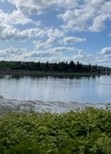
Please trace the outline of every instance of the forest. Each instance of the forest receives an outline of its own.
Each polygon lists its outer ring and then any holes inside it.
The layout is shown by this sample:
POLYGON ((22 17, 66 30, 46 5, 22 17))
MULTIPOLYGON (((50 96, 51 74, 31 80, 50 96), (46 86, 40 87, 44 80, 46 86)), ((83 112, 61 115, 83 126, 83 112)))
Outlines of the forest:
POLYGON ((109 73, 111 72, 111 68, 110 67, 106 67, 95 65, 90 65, 92 64, 86 65, 82 64, 79 62, 76 63, 72 61, 68 62, 70 63, 66 62, 51 63, 47 62, 46 63, 38 62, 29 62, 13 61, 0 61, 0 70, 23 70, 34 71, 51 72, 70 72, 70 73, 72 72, 79 73, 77 72, 82 73, 109 73))

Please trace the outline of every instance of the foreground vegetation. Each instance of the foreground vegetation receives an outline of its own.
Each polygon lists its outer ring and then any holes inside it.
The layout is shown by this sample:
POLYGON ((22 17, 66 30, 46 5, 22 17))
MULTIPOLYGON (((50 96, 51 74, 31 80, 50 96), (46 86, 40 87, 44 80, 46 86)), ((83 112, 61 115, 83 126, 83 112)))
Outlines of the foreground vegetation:
POLYGON ((0 154, 111 154, 111 111, 108 109, 101 109, 87 108, 85 109, 67 113, 63 114, 56 114, 44 113, 40 114, 32 113, 13 113, 2 115, 0 118, 0 154))

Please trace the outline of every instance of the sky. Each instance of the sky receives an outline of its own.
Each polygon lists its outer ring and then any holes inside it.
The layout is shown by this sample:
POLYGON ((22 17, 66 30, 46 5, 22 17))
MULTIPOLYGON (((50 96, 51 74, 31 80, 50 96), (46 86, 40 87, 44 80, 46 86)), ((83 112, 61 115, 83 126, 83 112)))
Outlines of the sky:
POLYGON ((70 62, 72 59, 75 63, 78 61, 85 64, 90 64, 88 63, 111 67, 111 0, 0 0, 0 60, 26 61, 57 62, 61 61, 70 62))

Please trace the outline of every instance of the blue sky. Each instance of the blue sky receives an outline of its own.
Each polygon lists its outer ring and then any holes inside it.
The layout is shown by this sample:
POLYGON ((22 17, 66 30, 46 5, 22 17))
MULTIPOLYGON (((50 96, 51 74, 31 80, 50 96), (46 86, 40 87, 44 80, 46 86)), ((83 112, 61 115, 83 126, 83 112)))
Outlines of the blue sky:
POLYGON ((50 61, 48 62, 68 61, 72 60, 76 62, 79 61, 82 63, 89 64, 89 63, 107 66, 111 66, 111 0, 58 0, 26 0, 28 1, 20 0, 0 0, 0 60, 5 60, 28 61, 39 61, 43 62, 50 61))

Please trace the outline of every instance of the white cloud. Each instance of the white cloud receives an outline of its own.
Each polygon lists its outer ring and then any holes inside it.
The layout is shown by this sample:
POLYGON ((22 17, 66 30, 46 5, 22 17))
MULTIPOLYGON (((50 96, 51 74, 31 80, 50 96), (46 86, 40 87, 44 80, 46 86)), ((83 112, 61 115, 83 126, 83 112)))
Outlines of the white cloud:
POLYGON ((44 58, 42 59, 47 58, 57 57, 57 58, 62 54, 60 53, 54 53, 47 50, 48 51, 36 51, 36 50, 32 52, 29 56, 30 59, 32 59, 32 58, 36 60, 39 58, 44 58))
MULTIPOLYGON (((94 32, 99 32, 103 30, 106 26, 106 22, 111 20, 111 1, 109 0, 50 0, 26 0, 28 1, 20 0, 0 0, 2 2, 6 1, 13 5, 12 9, 7 12, 0 10, 0 40, 11 40, 9 39, 17 40, 30 39, 34 45, 34 49, 32 51, 28 51, 28 49, 10 47, 6 49, 0 51, 0 57, 6 59, 11 60, 33 60, 35 61, 40 60, 46 61, 57 60, 55 61, 64 60, 71 60, 80 61, 85 63, 94 62, 98 63, 103 61, 108 62, 111 58, 111 47, 106 47, 101 50, 97 56, 95 53, 95 56, 86 52, 81 49, 75 48, 73 44, 83 42, 85 42, 86 40, 83 36, 83 38, 74 36, 74 35, 78 35, 75 31, 81 32, 85 31, 92 32, 91 35, 94 32), (50 10, 54 11, 51 15, 52 18, 54 13, 54 19, 57 21, 50 23, 50 17, 49 20, 46 16, 48 10, 48 15, 50 16, 50 10), (39 21, 40 17, 44 21, 39 21), (45 16, 42 14, 39 13, 46 13, 45 16), (47 19, 49 23, 47 25, 47 19), (32 15, 35 14, 35 16, 32 15)), ((91 38, 90 37, 88 32, 85 37, 91 38)), ((87 44, 89 40, 87 40, 87 44)), ((76 45, 79 46, 79 44, 76 45)))
POLYGON ((84 38, 76 37, 72 36, 68 36, 70 37, 64 37, 63 41, 60 42, 62 43, 63 42, 65 44, 70 44, 82 42, 85 42, 87 40, 84 38))
POLYGON ((52 51, 48 49, 44 50, 35 50, 37 49, 34 50, 31 52, 25 55, 24 59, 27 61, 36 61, 47 62, 47 61, 51 62, 55 62, 60 61, 58 60, 62 57, 62 53, 60 52, 52 52, 52 51))
POLYGON ((101 50, 102 54, 98 55, 96 55, 90 54, 86 52, 81 49, 76 48, 72 47, 54 47, 44 50, 36 50, 30 51, 24 48, 18 48, 11 46, 8 48, 4 49, 0 49, 0 60, 4 60, 23 61, 35 61, 48 62, 46 61, 53 62, 66 61, 71 62, 69 61, 74 60, 75 62, 79 61, 80 63, 89 64, 89 63, 94 64, 103 65, 103 64, 107 66, 111 66, 110 62, 111 60, 111 52, 110 54, 104 51, 108 50, 104 48, 102 49, 101 50), (64 51, 73 51, 72 55, 68 56, 69 55, 64 55, 64 51))
POLYGON ((50 61, 54 62, 51 60, 59 61, 57 60, 61 58, 61 52, 56 52, 58 53, 54 52, 56 53, 49 51, 51 50, 41 50, 37 51, 36 49, 32 51, 30 51, 24 48, 17 48, 13 46, 8 47, 10 48, 0 49, 0 60, 16 61, 40 61, 45 62, 49 61, 52 62, 50 61))
MULTIPOLYGON (((0 10, 0 30, 1 28, 0 37, 2 39, 24 39, 26 38, 40 36, 39 34, 41 33, 41 36, 47 36, 50 43, 52 39, 52 42, 56 41, 57 38, 60 38, 65 37, 66 30, 83 31, 91 31, 98 32, 102 30, 105 26, 105 21, 106 21, 111 19, 111 12, 109 8, 110 4, 111 5, 110 1, 106 2, 105 0, 83 0, 83 2, 82 3, 77 0, 54 0, 50 1, 44 0, 27 0, 27 3, 23 0, 6 0, 9 2, 15 5, 16 7, 17 8, 10 13, 5 13, 4 11, 0 10), (54 8, 54 9, 59 8, 63 8, 65 9, 61 9, 61 13, 57 16, 64 22, 62 26, 63 30, 59 28, 46 28, 41 25, 41 27, 37 28, 36 27, 19 30, 16 25, 20 24, 21 25, 31 24, 38 25, 40 24, 40 21, 34 21, 25 13, 20 10, 24 9, 27 10, 31 10, 31 12, 34 12, 34 10, 39 11, 43 11, 48 8, 48 10, 54 8)), ((64 38, 63 42, 66 44, 70 42, 74 43, 85 41, 85 39, 83 38, 72 37, 70 36, 65 38, 64 38)))
POLYGON ((33 37, 37 37, 35 38, 39 37, 39 39, 43 37, 48 37, 47 42, 49 44, 50 44, 55 41, 56 41, 56 39, 61 37, 64 36, 64 33, 61 31, 57 29, 48 28, 38 27, 36 29, 36 27, 19 30, 19 29, 13 26, 2 23, 0 23, 0 39, 4 40, 13 39, 18 39, 22 40, 23 39, 27 39, 33 37))
POLYGON ((111 20, 111 10, 110 12, 111 3, 110 1, 102 0, 83 0, 82 2, 78 0, 53 0, 49 1, 45 0, 27 0, 27 2, 23 0, 6 0, 10 3, 11 3, 16 6, 17 10, 10 14, 12 18, 11 18, 14 23, 16 24, 18 23, 25 24, 29 22, 33 22, 27 16, 27 11, 29 14, 33 14, 33 13, 37 14, 46 11, 44 10, 49 10, 56 9, 54 10, 60 9, 58 16, 59 19, 62 19, 63 23, 62 28, 64 28, 68 30, 81 31, 86 31, 99 32, 103 30, 105 26, 105 22, 108 20, 111 20))
POLYGON ((45 38, 47 35, 48 39, 48 43, 50 43, 57 38, 63 37, 64 36, 64 32, 61 30, 57 28, 47 28, 43 26, 42 26, 40 21, 34 21, 20 11, 19 7, 18 9, 13 11, 10 13, 6 13, 2 10, 0 10, 0 39, 4 40, 13 39, 25 39, 33 37, 40 37, 44 36, 45 38), (25 25, 29 25, 32 24, 31 26, 28 26, 32 28, 22 28, 21 26, 20 30, 17 26, 18 25, 22 26, 25 25))
POLYGON ((91 31, 98 32, 103 30, 105 26, 105 21, 109 19, 111 19, 111 14, 101 14, 97 16, 93 19, 93 23, 91 27, 90 28, 91 31))
POLYGON ((66 10, 62 13, 58 15, 58 18, 62 19, 64 23, 62 26, 63 28, 76 31, 90 31, 97 32, 102 31, 105 25, 105 23, 107 20, 111 20, 111 13, 110 9, 108 9, 111 4, 111 2, 107 2, 104 0, 83 0, 83 3, 79 4, 81 5, 75 9, 70 9, 66 10))
POLYGON ((45 35, 45 30, 44 30, 40 28, 31 28, 23 30, 20 30, 15 27, 1 23, 0 24, 0 39, 3 40, 16 39, 17 41, 17 39, 21 40, 26 39, 33 37, 43 37, 41 36, 45 35))
POLYGON ((97 64, 106 66, 111 67, 111 47, 104 47, 104 49, 103 47, 99 53, 99 55, 95 57, 95 61, 97 64))
POLYGON ((95 59, 95 63, 97 63, 99 65, 110 67, 111 67, 111 56, 110 58, 104 57, 96 57, 95 59))
POLYGON ((68 56, 64 56, 64 51, 68 52, 72 51, 76 53, 79 49, 72 47, 54 47, 48 48, 44 50, 40 49, 39 50, 35 49, 31 51, 27 50, 29 49, 21 48, 17 48, 13 46, 9 46, 11 47, 4 49, 0 49, 0 60, 6 60, 27 61, 37 61, 48 62, 46 61, 52 62, 65 61, 63 60, 68 61, 69 61, 74 57, 68 56))
POLYGON ((41 12, 48 10, 46 9, 59 8, 70 8, 68 9, 74 8, 78 6, 78 1, 76 0, 49 0, 51 1, 45 0, 27 0, 27 2, 23 0, 6 0, 9 2, 13 4, 18 8, 19 8, 24 12, 26 12, 30 14, 35 13, 43 13, 41 12))
POLYGON ((64 33, 57 30, 58 32, 59 33, 55 33, 56 30, 53 31, 52 29, 48 29, 46 32, 46 36, 48 37, 45 41, 43 40, 35 40, 33 41, 34 47, 38 50, 42 49, 43 50, 49 49, 53 51, 51 52, 70 51, 74 51, 77 49, 74 47, 70 47, 70 44, 81 42, 85 42, 86 40, 85 38, 75 37, 72 36, 68 37, 64 37, 64 33), (67 47, 63 45, 68 45, 67 47), (52 33, 48 33, 50 32, 52 31, 52 33))
POLYGON ((59 43, 59 38, 60 40, 63 36, 64 38, 65 33, 61 30, 57 28, 53 29, 54 28, 46 28, 44 31, 44 37, 46 37, 46 39, 44 40, 34 40, 33 43, 36 49, 45 49, 50 48, 56 44, 59 43))
POLYGON ((54 28, 56 29, 52 28, 48 28, 46 32, 47 36, 52 39, 59 38, 63 37, 65 34, 65 33, 62 29, 54 28))
POLYGON ((20 61, 25 60, 24 58, 28 53, 29 51, 27 49, 23 48, 16 48, 12 46, 8 47, 10 48, 2 49, 0 49, 0 60, 15 60, 19 61, 20 59, 20 61))
POLYGON ((75 61, 80 61, 80 62, 88 64, 89 63, 94 63, 94 59, 95 59, 94 55, 87 53, 81 50, 78 50, 77 54, 74 54, 73 59, 75 61))
POLYGON ((51 48, 49 49, 53 52, 75 52, 77 49, 74 47, 67 47, 63 46, 60 46, 51 48))
POLYGON ((100 52, 101 55, 111 55, 111 47, 107 47, 103 48, 100 52))
POLYGON ((18 10, 15 10, 10 13, 6 13, 2 10, 0 10, 0 39, 4 40, 13 39, 25 39, 31 37, 36 37, 41 35, 42 36, 45 31, 41 28, 40 27, 40 21, 38 21, 36 22, 29 18, 23 14, 22 13, 20 10, 21 9, 16 9, 18 10), (25 28, 24 31, 22 27, 21 30, 17 28, 17 25, 23 26, 21 25, 26 25, 28 24, 33 24, 32 28, 25 28))
POLYGON ((111 8, 110 10, 111 6, 111 1, 109 0, 110 1, 106 1, 104 4, 104 6, 103 4, 101 8, 102 12, 106 13, 110 12, 111 14, 111 8))
POLYGON ((42 40, 37 41, 33 41, 33 43, 35 47, 35 48, 39 50, 40 49, 46 49, 52 47, 52 46, 54 42, 54 40, 48 39, 44 42, 40 41, 42 40))
POLYGON ((34 24, 33 20, 25 16, 20 10, 21 9, 16 9, 18 10, 14 10, 14 11, 10 13, 6 13, 2 10, 0 10, 0 23, 2 23, 10 25, 14 25, 19 24, 24 25, 29 23, 33 23, 34 24))

